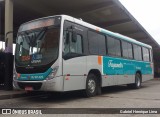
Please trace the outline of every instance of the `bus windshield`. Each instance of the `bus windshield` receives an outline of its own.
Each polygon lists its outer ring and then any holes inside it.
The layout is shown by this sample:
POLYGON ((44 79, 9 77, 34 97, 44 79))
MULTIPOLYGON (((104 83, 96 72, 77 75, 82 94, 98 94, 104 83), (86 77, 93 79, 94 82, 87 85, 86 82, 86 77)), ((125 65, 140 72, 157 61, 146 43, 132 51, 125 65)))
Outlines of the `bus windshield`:
POLYGON ((15 59, 17 65, 20 66, 36 66, 45 65, 50 63, 56 60, 58 56, 58 49, 59 41, 60 29, 61 28, 52 26, 53 27, 45 27, 37 28, 33 30, 29 30, 21 32, 18 34, 16 46, 15 59))

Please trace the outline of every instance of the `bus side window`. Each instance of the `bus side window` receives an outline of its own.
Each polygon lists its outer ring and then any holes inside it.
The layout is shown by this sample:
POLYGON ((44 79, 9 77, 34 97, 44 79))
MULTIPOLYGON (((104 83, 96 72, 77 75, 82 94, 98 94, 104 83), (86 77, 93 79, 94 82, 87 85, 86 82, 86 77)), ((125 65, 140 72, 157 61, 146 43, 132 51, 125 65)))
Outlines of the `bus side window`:
POLYGON ((120 40, 110 37, 112 36, 107 36, 107 44, 108 54, 112 56, 114 56, 121 57, 121 49, 120 40))
POLYGON ((106 47, 105 42, 106 44, 106 39, 104 35, 93 31, 88 31, 89 46, 89 50, 90 54, 97 55, 106 55, 106 47))
POLYGON ((149 62, 150 61, 149 58, 150 60, 149 53, 149 49, 148 49, 144 47, 142 47, 143 53, 143 60, 149 62))
POLYGON ((75 42, 74 43, 71 39, 70 44, 70 52, 81 54, 83 53, 82 46, 82 36, 78 34, 77 33, 77 38, 75 42))
POLYGON ((153 50, 149 49, 150 57, 150 62, 153 62, 153 58, 152 51, 153 50))
POLYGON ((71 36, 70 32, 66 31, 64 31, 64 35, 63 39, 64 43, 63 48, 64 55, 70 52, 69 48, 71 48, 69 46, 70 42, 69 44, 70 40, 70 34, 71 36))
POLYGON ((142 50, 140 46, 134 44, 133 46, 134 50, 134 59, 136 60, 140 60, 141 62, 142 58, 142 50))
POLYGON ((128 43, 128 58, 133 59, 133 55, 132 44, 130 43, 128 43))
POLYGON ((122 41, 122 53, 124 58, 126 58, 133 59, 132 46, 132 44, 125 41, 122 41))
POLYGON ((64 33, 64 55, 69 53, 73 53, 82 54, 83 52, 82 37, 83 36, 79 34, 75 35, 77 36, 76 39, 77 37, 76 41, 73 41, 72 38, 72 32, 66 31, 64 33))

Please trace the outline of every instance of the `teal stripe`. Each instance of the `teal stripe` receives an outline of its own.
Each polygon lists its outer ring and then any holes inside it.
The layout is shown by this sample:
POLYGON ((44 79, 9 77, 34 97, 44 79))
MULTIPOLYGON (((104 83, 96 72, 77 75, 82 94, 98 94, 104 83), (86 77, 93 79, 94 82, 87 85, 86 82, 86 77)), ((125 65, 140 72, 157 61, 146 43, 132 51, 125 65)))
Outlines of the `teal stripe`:
POLYGON ((149 62, 145 62, 141 61, 130 60, 119 58, 107 57, 109 56, 104 56, 103 59, 103 74, 110 75, 124 75, 122 74, 126 75, 125 74, 129 75, 133 75, 137 72, 135 71, 141 71, 142 74, 152 74, 152 69, 149 62))
POLYGON ((30 74, 22 74, 21 73, 20 78, 17 79, 21 81, 25 80, 29 80, 33 81, 34 79, 34 81, 45 80, 48 75, 52 72, 52 68, 49 68, 46 72, 42 73, 30 74))

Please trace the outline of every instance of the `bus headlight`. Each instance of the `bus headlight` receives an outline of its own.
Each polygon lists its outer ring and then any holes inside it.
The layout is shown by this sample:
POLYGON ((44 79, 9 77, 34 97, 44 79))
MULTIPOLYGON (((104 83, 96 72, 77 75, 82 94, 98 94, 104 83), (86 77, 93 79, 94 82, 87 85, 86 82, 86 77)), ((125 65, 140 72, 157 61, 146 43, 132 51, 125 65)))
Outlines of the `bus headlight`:
POLYGON ((57 72, 59 67, 57 66, 55 67, 54 67, 52 71, 48 76, 46 80, 50 80, 54 78, 57 72))

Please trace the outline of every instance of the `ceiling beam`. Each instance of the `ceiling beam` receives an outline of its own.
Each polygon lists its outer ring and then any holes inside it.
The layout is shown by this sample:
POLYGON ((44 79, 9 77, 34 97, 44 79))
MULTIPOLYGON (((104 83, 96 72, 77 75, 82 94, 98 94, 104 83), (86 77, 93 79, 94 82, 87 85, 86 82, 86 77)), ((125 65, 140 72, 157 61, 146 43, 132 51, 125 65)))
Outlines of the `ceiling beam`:
POLYGON ((40 1, 37 1, 39 2, 38 7, 36 6, 35 8, 35 5, 37 5, 37 2, 36 0, 32 0, 32 4, 30 1, 26 1, 24 4, 24 1, 19 0, 15 0, 14 2, 15 6, 15 10, 18 10, 16 11, 20 10, 20 8, 29 10, 27 11, 30 12, 32 11, 32 13, 35 12, 36 14, 40 14, 41 16, 45 16, 49 14, 54 14, 54 11, 50 8, 45 7, 43 3, 42 5, 40 1), (17 7, 18 9, 19 10, 16 9, 17 7))
POLYGON ((96 25, 102 27, 103 28, 107 28, 113 26, 122 24, 127 23, 133 21, 131 19, 127 18, 128 19, 124 19, 111 21, 101 23, 97 23, 96 25))
POLYGON ((153 51, 154 51, 158 53, 159 53, 159 51, 157 52, 157 50, 160 50, 160 48, 159 47, 155 47, 154 49, 153 47, 153 51))
POLYGON ((127 30, 129 31, 118 32, 123 35, 127 35, 139 33, 144 32, 141 30, 127 30))
POLYGON ((149 39, 147 36, 145 37, 136 38, 139 40, 139 41, 149 39))
MULTIPOLYGON (((140 41, 141 42, 149 45, 152 46, 152 41, 140 41)), ((140 40, 136 40, 138 41, 140 40)))
POLYGON ((152 43, 151 47, 152 45, 152 48, 159 48, 159 47, 156 43, 152 43))
POLYGON ((123 20, 113 21, 113 23, 111 22, 110 21, 107 27, 106 25, 106 28, 110 28, 111 27, 120 25, 125 24, 133 21, 130 19, 125 19, 123 20))
POLYGON ((143 42, 146 43, 151 44, 152 42, 152 40, 148 39, 144 39, 143 42))
POLYGON ((101 3, 90 6, 91 7, 81 9, 81 11, 77 12, 77 10, 74 14, 74 11, 72 11, 73 15, 77 17, 78 17, 88 14, 101 10, 108 8, 110 8, 116 6, 116 4, 111 0, 110 1, 106 1, 101 3))

